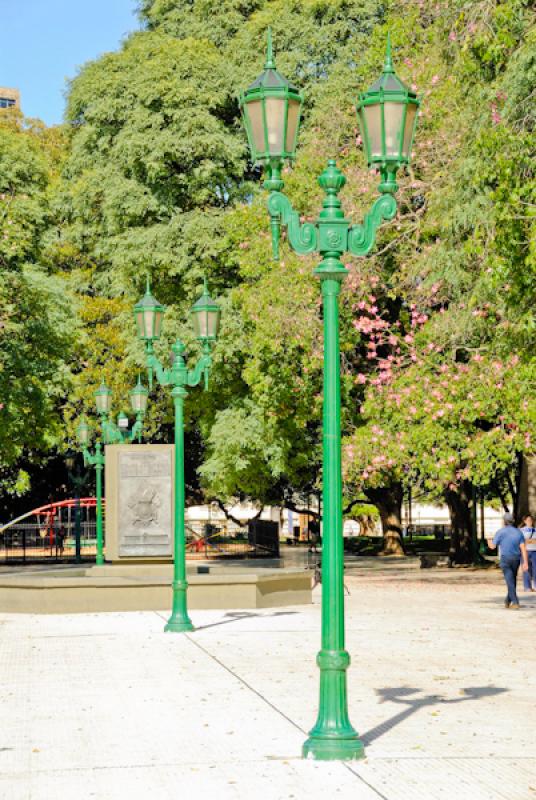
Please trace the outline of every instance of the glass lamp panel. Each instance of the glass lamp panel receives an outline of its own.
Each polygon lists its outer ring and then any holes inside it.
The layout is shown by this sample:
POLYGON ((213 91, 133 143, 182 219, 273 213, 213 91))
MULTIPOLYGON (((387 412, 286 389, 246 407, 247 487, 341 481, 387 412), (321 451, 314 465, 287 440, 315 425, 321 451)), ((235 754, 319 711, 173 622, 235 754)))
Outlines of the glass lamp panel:
POLYGON ((128 418, 123 414, 119 414, 118 419, 118 427, 123 430, 127 429, 129 424, 128 418))
POLYGON ((264 123, 262 109, 262 101, 260 99, 249 101, 245 104, 244 109, 249 118, 249 126, 253 140, 252 143, 255 149, 256 153, 265 153, 264 123))
POLYGON ((139 310, 141 311, 136 311, 135 318, 136 316, 136 322, 138 330, 138 333, 141 338, 145 338, 144 314, 143 310, 139 310))
POLYGON ((153 309, 145 309, 143 312, 143 324, 144 334, 145 338, 151 339, 154 338, 155 317, 156 315, 153 309))
POLYGON ((287 129, 285 148, 286 152, 291 153, 294 151, 297 129, 299 121, 300 109, 300 101, 289 99, 288 106, 287 129))
POLYGON ((148 393, 146 392, 142 392, 144 393, 141 393, 138 400, 139 410, 140 413, 145 414, 147 410, 148 400, 148 393))
POLYGON ((405 103, 385 102, 384 107, 385 150, 385 157, 400 158, 400 140, 401 136, 405 103))
POLYGON ((154 314, 154 327, 153 338, 157 339, 160 337, 163 318, 163 311, 158 310, 154 314))
POLYGON ((381 112, 381 103, 364 106, 362 111, 365 121, 369 152, 369 160, 373 158, 381 158, 383 155, 382 149, 381 112))
POLYGON ((217 336, 219 328, 220 316, 220 310, 213 310, 207 312, 207 332, 208 336, 215 339, 217 336))
POLYGON ((409 162, 411 155, 410 150, 412 142, 413 133, 416 120, 417 106, 413 103, 408 103, 407 109, 403 142, 402 150, 402 154, 409 162))
POLYGON ((208 313, 205 309, 193 312, 193 321, 194 331, 196 338, 200 339, 207 338, 208 322, 208 313))
POLYGON ((280 156, 284 150, 284 146, 285 110, 286 103, 284 98, 276 97, 266 97, 265 101, 266 109, 266 119, 268 131, 268 149, 271 156, 280 156))

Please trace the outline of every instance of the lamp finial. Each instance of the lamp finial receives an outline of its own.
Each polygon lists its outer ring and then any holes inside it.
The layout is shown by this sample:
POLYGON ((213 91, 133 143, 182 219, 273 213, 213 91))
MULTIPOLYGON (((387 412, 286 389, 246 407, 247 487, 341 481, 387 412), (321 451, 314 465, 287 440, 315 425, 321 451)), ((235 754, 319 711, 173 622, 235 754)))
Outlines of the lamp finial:
POLYGON ((275 69, 275 64, 273 55, 272 38, 271 27, 268 27, 267 32, 267 52, 266 56, 265 69, 275 69))
POLYGON ((387 73, 394 73, 394 68, 392 60, 391 49, 391 40, 390 33, 388 30, 387 36, 387 40, 385 58, 384 67, 383 71, 387 73))

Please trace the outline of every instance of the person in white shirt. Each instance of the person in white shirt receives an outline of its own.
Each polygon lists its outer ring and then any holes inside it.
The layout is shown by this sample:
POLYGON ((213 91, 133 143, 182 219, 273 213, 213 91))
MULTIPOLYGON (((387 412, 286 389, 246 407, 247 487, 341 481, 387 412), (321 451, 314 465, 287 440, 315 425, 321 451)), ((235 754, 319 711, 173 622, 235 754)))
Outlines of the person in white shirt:
POLYGON ((533 525, 533 518, 530 514, 523 517, 520 529, 524 536, 526 545, 529 565, 529 570, 523 573, 523 584, 526 591, 536 592, 536 529, 533 525))

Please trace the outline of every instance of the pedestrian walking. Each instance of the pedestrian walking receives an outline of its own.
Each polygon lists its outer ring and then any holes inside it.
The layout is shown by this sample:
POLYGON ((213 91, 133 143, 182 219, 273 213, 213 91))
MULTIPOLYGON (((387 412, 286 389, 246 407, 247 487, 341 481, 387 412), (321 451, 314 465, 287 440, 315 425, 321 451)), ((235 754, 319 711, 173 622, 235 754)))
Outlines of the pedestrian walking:
POLYGON ((63 556, 64 550, 64 544, 66 536, 65 530, 62 525, 58 531, 56 535, 57 549, 59 550, 59 554, 63 556))
POLYGON ((507 594, 505 600, 505 607, 516 610, 520 607, 516 589, 517 575, 521 562, 524 571, 528 570, 527 550, 524 536, 520 529, 514 526, 514 515, 508 512, 503 515, 504 527, 497 531, 492 541, 487 541, 491 550, 499 546, 499 563, 502 570, 507 588, 507 594))
POLYGON ((536 592, 536 529, 533 525, 533 518, 530 514, 523 517, 523 523, 520 529, 524 536, 527 551, 529 571, 523 573, 523 584, 526 591, 536 592))

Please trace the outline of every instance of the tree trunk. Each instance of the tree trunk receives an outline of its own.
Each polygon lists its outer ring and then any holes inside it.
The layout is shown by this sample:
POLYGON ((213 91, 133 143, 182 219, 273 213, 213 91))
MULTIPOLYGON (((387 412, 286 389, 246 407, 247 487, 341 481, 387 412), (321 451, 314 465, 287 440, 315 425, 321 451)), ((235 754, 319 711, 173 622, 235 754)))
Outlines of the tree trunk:
POLYGON ((452 562, 463 564, 472 563, 472 521, 470 504, 471 500, 471 485, 465 480, 456 491, 449 489, 445 491, 445 499, 448 506, 451 520, 451 537, 449 554, 452 562))
POLYGON ((394 555, 401 556, 405 555, 402 538, 402 513, 403 489, 401 484, 392 484, 391 486, 365 490, 365 494, 372 504, 376 506, 380 515, 384 540, 384 546, 381 555, 394 555))
POLYGON ((514 512, 517 520, 520 520, 529 513, 536 517, 536 456, 529 457, 523 456, 522 458, 520 482, 519 492, 517 498, 518 502, 514 512))

